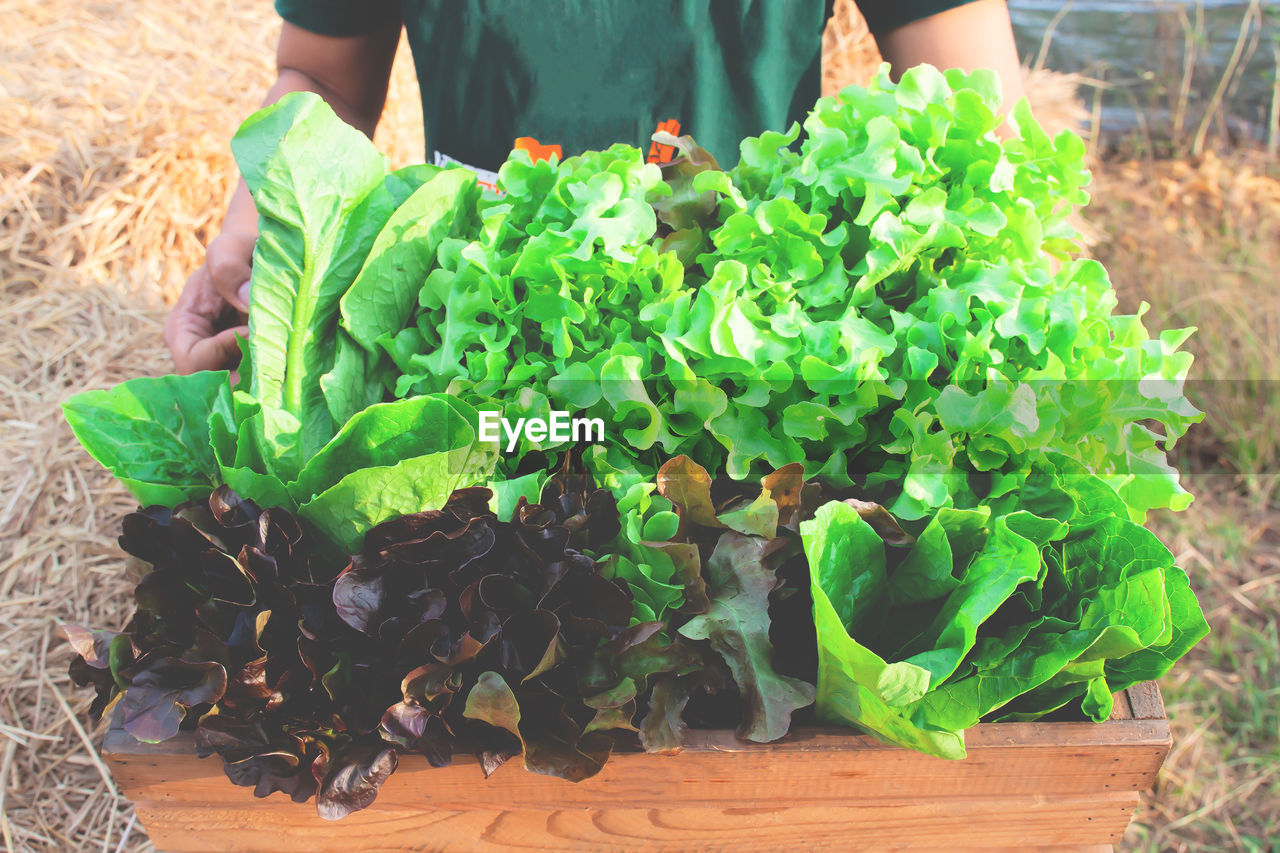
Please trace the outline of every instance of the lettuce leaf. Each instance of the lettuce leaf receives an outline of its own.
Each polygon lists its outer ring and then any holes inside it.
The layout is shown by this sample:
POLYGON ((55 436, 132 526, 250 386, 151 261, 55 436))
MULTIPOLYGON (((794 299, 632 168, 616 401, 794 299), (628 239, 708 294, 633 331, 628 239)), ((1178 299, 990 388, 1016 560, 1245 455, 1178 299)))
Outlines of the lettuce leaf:
POLYGON ((342 324, 353 340, 369 351, 375 351, 375 341, 389 330, 399 330, 408 321, 422 282, 435 264, 436 251, 441 241, 465 222, 463 214, 474 206, 478 194, 474 174, 464 169, 454 169, 441 172, 428 180, 396 208, 377 235, 358 274, 340 301, 342 324))
POLYGON ((336 322, 340 299, 360 270, 378 233, 394 209, 394 199, 383 187, 387 171, 386 160, 362 133, 339 119, 320 97, 312 93, 292 93, 247 119, 232 141, 232 150, 259 212, 259 236, 255 247, 249 316, 252 369, 249 392, 261 406, 261 431, 254 434, 263 456, 271 458, 276 474, 286 481, 294 478, 307 460, 338 430, 319 379, 333 368, 337 349, 336 322))
POLYGON ((1003 514, 943 509, 931 518, 906 553, 866 523, 846 503, 828 502, 799 527, 810 569, 819 661, 817 706, 820 717, 856 725, 887 740, 944 757, 964 757, 963 730, 987 718, 1030 720, 1075 701, 1084 714, 1100 722, 1110 714, 1112 694, 1142 680, 1156 678, 1209 631, 1206 621, 1171 553, 1148 531, 1128 519, 1113 490, 1061 454, 1036 473, 1022 503, 1003 514), (864 578, 877 576, 887 563, 887 596, 882 585, 867 586, 864 578), (859 616, 868 607, 879 608, 883 618, 873 623, 859 616), (1055 508, 1062 519, 1033 513, 1055 508))
POLYGON ((494 469, 498 450, 496 444, 477 440, 477 412, 459 401, 441 394, 371 406, 354 417, 307 465, 289 488, 299 507, 299 513, 352 554, 362 546, 364 533, 384 520, 442 506, 454 490, 486 481, 494 469))
POLYGON ((739 690, 744 709, 738 735, 746 740, 769 742, 784 736, 789 729, 793 712, 814 703, 814 685, 778 673, 773 666, 773 648, 769 641, 768 597, 779 584, 774 572, 764 565, 769 539, 729 531, 721 535, 706 565, 706 576, 711 598, 707 612, 694 616, 679 629, 681 636, 696 640, 708 640, 729 666, 739 690))
POLYGON ((211 446, 208 419, 220 393, 228 389, 228 372, 200 372, 183 376, 140 377, 120 384, 111 389, 81 392, 63 403, 62 411, 77 438, 94 459, 112 472, 141 504, 171 506, 192 498, 207 496, 223 477, 211 446))

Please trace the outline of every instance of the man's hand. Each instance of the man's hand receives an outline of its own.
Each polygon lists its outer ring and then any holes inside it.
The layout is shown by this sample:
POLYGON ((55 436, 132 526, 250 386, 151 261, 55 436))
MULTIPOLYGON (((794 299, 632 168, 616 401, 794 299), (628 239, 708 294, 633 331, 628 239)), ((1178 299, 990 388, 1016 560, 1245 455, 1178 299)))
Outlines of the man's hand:
POLYGON ((225 231, 211 242, 207 250, 205 263, 188 278, 182 293, 166 320, 163 336, 179 373, 186 374, 201 370, 215 370, 234 366, 239 356, 237 337, 248 337, 248 326, 243 324, 243 315, 247 308, 250 267, 255 234, 225 231))
POLYGON ((206 258, 204 266, 208 271, 215 289, 225 302, 243 315, 248 312, 249 288, 253 251, 257 236, 256 229, 227 230, 224 224, 224 230, 212 240, 206 250, 206 258))
MULTIPOLYGON (((234 365, 239 355, 237 337, 248 337, 243 315, 247 312, 252 254, 257 235, 257 213, 246 184, 241 180, 228 208, 221 232, 208 246, 204 264, 191 275, 165 323, 164 338, 180 374, 210 369, 220 369, 234 365)), ((293 91, 312 91, 321 95, 341 118, 371 137, 382 111, 401 28, 399 23, 366 35, 351 37, 331 37, 308 32, 286 21, 282 28, 277 54, 278 79, 267 94, 264 106, 293 91)))

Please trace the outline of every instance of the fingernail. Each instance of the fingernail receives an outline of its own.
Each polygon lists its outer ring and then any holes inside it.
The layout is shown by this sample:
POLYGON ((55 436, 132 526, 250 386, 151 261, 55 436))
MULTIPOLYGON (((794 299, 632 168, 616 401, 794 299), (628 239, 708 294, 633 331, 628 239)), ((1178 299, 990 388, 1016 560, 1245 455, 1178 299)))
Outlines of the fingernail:
POLYGON ((247 306, 249 302, 250 292, 250 283, 247 281, 238 288, 237 295, 241 303, 247 306))

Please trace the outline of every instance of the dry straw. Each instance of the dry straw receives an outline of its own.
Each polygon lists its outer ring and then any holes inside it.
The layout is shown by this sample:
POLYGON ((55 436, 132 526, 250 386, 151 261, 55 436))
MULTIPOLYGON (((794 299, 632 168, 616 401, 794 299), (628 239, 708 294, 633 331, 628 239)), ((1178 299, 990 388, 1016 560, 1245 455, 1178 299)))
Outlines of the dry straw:
MULTIPOLYGON (((133 376, 166 372, 170 362, 159 337, 165 301, 171 301, 217 227, 233 175, 227 143, 238 122, 259 102, 271 79, 277 23, 268 2, 232 0, 177 4, 158 0, 92 3, 51 0, 42 3, 0 2, 0 111, 7 131, 0 138, 0 564, 0 842, 9 850, 148 849, 149 844, 88 743, 101 744, 86 716, 88 697, 67 685, 68 650, 58 627, 63 621, 118 627, 131 612, 131 598, 115 537, 121 517, 135 506, 127 494, 79 448, 58 413, 61 401, 78 390, 107 387, 133 376)), ((409 63, 397 65, 392 108, 378 142, 398 164, 421 158, 421 119, 409 63)))
MULTIPOLYGON (((119 627, 131 612, 130 588, 115 539, 120 520, 135 504, 79 447, 60 417, 58 405, 70 394, 170 368, 159 334, 166 300, 171 301, 216 229, 233 176, 226 140, 270 84, 277 23, 266 0, 206 0, 202 2, 47 0, 0 0, 0 111, 7 131, 0 139, 0 591, 0 842, 9 850, 149 850, 149 844, 88 743, 100 744, 101 732, 87 723, 88 695, 71 690, 65 672, 70 655, 58 627, 63 621, 119 627)), ((378 143, 398 165, 421 157, 421 119, 411 65, 403 48, 378 143)), ((827 39, 829 80, 864 81, 880 61, 850 3, 842 2, 827 39)), ((1061 102, 1074 105, 1068 85, 1061 102)))

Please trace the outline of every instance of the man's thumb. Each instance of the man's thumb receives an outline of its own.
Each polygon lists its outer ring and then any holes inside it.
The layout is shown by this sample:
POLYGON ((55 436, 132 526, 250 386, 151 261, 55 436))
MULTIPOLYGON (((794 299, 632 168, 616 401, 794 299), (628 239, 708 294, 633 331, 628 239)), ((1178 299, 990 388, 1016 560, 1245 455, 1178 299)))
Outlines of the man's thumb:
POLYGON ((242 312, 247 311, 247 283, 251 276, 251 263, 254 241, 246 236, 231 234, 222 234, 211 243, 207 252, 206 261, 215 289, 224 300, 242 312))
POLYGON ((249 333, 248 326, 235 326, 221 331, 202 342, 209 358, 200 360, 205 363, 214 363, 225 366, 233 366, 238 363, 240 359, 239 338, 247 338, 249 333))

